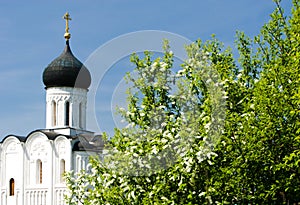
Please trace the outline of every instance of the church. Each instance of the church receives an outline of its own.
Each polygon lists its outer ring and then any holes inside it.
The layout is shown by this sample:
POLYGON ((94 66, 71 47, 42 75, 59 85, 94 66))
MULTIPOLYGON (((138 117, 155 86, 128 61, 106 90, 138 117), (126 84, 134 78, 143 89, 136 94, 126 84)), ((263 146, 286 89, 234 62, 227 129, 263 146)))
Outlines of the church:
POLYGON ((64 196, 67 192, 66 184, 63 176, 65 172, 72 171, 76 172, 88 168, 89 152, 100 154, 104 146, 100 136, 95 135, 93 132, 86 130, 86 115, 87 95, 88 89, 91 83, 91 76, 89 70, 73 55, 70 46, 69 20, 72 20, 67 12, 64 17, 66 21, 66 29, 65 36, 66 44, 63 52, 46 67, 43 73, 43 82, 45 86, 46 94, 46 128, 33 131, 26 136, 7 135, 0 143, 0 205, 65 205, 64 196))

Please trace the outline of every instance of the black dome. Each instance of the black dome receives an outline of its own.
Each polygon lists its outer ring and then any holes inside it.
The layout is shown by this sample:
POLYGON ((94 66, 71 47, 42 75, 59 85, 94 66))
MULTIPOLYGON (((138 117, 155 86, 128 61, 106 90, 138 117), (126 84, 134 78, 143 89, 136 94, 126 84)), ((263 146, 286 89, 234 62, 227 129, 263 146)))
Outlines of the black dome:
POLYGON ((72 54, 69 44, 69 40, 66 41, 66 46, 62 54, 51 62, 46 68, 43 73, 43 82, 47 88, 52 87, 74 87, 87 89, 91 83, 91 78, 90 73, 86 67, 72 54))

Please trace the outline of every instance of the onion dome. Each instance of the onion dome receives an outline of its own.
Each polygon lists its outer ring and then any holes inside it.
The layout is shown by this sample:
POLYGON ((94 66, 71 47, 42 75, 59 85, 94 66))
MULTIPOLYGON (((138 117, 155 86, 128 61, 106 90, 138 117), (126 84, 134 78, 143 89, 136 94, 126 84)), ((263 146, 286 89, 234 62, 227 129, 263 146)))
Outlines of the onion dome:
POLYGON ((46 89, 52 87, 74 87, 88 89, 91 83, 91 77, 90 73, 86 67, 74 56, 70 48, 69 44, 69 40, 67 39, 65 48, 62 54, 51 62, 45 69, 43 73, 43 82, 46 87, 46 89))
POLYGON ((74 56, 70 48, 69 43, 69 39, 71 38, 71 34, 69 32, 69 21, 72 20, 68 12, 62 17, 66 20, 66 27, 64 36, 66 40, 66 45, 64 50, 62 54, 51 62, 45 69, 43 73, 43 82, 47 88, 54 87, 74 87, 88 89, 91 83, 91 77, 90 73, 86 67, 74 56))

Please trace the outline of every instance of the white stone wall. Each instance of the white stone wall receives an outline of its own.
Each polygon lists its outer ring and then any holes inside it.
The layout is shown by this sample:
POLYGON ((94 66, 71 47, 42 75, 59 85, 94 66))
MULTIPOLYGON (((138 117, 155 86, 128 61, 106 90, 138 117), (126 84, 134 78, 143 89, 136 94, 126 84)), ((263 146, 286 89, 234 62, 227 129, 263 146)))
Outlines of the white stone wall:
POLYGON ((63 172, 64 172, 62 168, 62 160, 65 162, 64 167, 65 172, 70 172, 68 171, 72 170, 71 163, 72 149, 70 140, 66 138, 63 136, 58 136, 54 141, 54 146, 55 150, 54 161, 55 165, 53 166, 55 167, 54 172, 54 180, 53 195, 54 205, 64 205, 64 195, 67 193, 64 179, 62 176, 63 172))
POLYGON ((82 88, 60 87, 54 87, 52 88, 48 88, 46 92, 46 128, 51 129, 67 127, 71 127, 76 129, 85 130, 86 128, 86 116, 87 94, 87 90, 82 88), (66 102, 70 102, 69 115, 69 126, 65 124, 66 116, 66 102), (53 102, 57 103, 56 104, 56 116, 53 112, 53 102), (56 125, 53 124, 53 118, 57 117, 56 118, 56 125))
POLYGON ((72 169, 72 153, 71 140, 63 136, 58 136, 53 140, 49 140, 47 136, 41 132, 37 131, 30 134, 27 138, 25 142, 20 142, 19 139, 13 136, 7 137, 0 146, 0 205, 64 205, 64 195, 67 189, 65 183, 61 177, 62 172, 64 169, 67 172, 72 169), (13 177, 15 184, 14 191, 14 195, 10 197, 9 182, 13 177), (40 173, 36 162, 42 162, 42 182, 39 181, 40 173), (64 161, 62 170, 62 165, 61 160, 64 161))
POLYGON ((22 203, 22 198, 24 181, 23 174, 24 168, 23 159, 24 155, 23 144, 16 138, 12 136, 7 137, 2 145, 1 154, 1 180, 0 184, 1 188, 1 204, 6 204, 13 205, 22 203), (10 196, 9 183, 12 178, 14 181, 14 196, 10 196))
POLYGON ((40 132, 35 132, 37 133, 33 133, 27 138, 26 145, 25 143, 27 154, 28 154, 26 158, 26 171, 30 171, 26 174, 26 185, 29 187, 49 187, 50 184, 51 186, 51 180, 52 172, 51 174, 52 166, 52 157, 53 159, 52 152, 52 147, 51 143, 52 143, 48 138, 47 136, 40 132), (42 163, 42 172, 43 170, 42 178, 42 182, 40 185, 38 182, 38 175, 39 175, 37 167, 37 162, 40 160, 42 163))
POLYGON ((89 166, 89 155, 90 157, 89 153, 88 153, 84 151, 77 151, 73 153, 73 157, 74 171, 76 172, 80 172, 80 170, 88 170, 89 166))

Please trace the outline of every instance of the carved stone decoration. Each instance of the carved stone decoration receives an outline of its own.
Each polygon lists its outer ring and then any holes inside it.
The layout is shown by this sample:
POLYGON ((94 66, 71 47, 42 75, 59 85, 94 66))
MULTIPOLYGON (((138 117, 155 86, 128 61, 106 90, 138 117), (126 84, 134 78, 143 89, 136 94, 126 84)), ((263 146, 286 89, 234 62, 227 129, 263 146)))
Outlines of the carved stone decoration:
POLYGON ((13 142, 9 144, 7 148, 7 152, 16 152, 16 148, 17 150, 16 146, 17 146, 16 142, 13 142))
POLYGON ((63 155, 67 154, 66 153, 66 142, 61 140, 61 141, 58 142, 57 146, 58 152, 60 156, 63 155))
POLYGON ((39 141, 35 142, 32 146, 32 147, 30 155, 32 156, 39 157, 39 158, 43 157, 47 155, 46 145, 45 142, 39 141))

